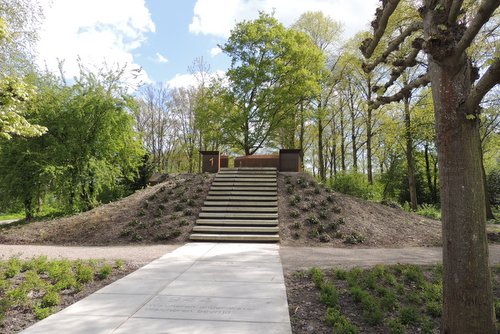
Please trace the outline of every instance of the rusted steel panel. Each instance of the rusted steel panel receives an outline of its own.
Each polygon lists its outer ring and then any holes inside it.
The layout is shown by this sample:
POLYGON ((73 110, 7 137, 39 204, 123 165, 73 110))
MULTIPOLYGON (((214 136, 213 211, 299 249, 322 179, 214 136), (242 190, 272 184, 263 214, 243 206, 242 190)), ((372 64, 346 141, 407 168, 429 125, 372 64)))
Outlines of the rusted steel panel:
POLYGON ((202 156, 202 172, 212 173, 216 173, 219 171, 220 167, 220 156, 219 151, 199 151, 202 156))

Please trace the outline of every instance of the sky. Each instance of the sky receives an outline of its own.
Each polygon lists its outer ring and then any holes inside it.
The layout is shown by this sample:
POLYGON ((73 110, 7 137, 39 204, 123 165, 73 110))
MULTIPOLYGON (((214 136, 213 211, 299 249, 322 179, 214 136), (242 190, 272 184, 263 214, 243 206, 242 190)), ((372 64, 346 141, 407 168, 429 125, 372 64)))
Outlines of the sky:
POLYGON ((344 38, 349 38, 359 31, 369 29, 369 23, 373 18, 379 0, 40 0, 44 11, 45 18, 42 24, 37 48, 38 56, 38 65, 58 73, 58 61, 64 61, 64 75, 70 78, 78 74, 78 58, 88 68, 95 68, 125 66, 131 70, 141 68, 140 76, 128 79, 136 83, 167 83, 173 87, 187 86, 196 82, 189 68, 195 59, 203 57, 204 62, 208 64, 212 73, 223 73, 230 65, 229 58, 217 47, 224 44, 235 24, 243 20, 251 20, 257 18, 259 11, 274 12, 277 19, 288 27, 305 11, 320 11, 344 24, 344 38))

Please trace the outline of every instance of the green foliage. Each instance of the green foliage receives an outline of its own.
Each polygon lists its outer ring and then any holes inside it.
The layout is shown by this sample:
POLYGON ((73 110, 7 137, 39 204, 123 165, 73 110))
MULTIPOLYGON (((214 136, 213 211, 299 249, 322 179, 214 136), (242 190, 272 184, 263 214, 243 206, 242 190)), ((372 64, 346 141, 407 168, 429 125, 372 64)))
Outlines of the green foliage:
POLYGON ((400 314, 400 319, 402 324, 407 325, 413 325, 418 324, 419 320, 419 310, 414 306, 409 306, 401 309, 400 314))
POLYGON ((500 167, 489 172, 487 176, 487 182, 488 192, 490 204, 496 206, 500 206, 500 167))
POLYGON ((326 305, 330 307, 335 307, 338 305, 338 301, 339 295, 337 290, 334 284, 330 282, 329 282, 322 284, 322 285, 320 289, 320 301, 326 305))
POLYGON ((41 302, 41 306, 42 308, 46 308, 58 305, 60 302, 60 296, 58 292, 52 290, 48 290, 42 298, 41 302))
POLYGON ((331 182, 331 186, 335 191, 365 199, 369 199, 376 200, 380 198, 380 193, 376 185, 371 185, 369 184, 365 175, 358 173, 352 172, 350 173, 341 173, 337 174, 335 178, 331 182))
POLYGON ((319 268, 315 267, 311 268, 310 272, 312 280, 313 281, 316 288, 320 289, 322 286, 324 282, 324 273, 319 268))
POLYGON ((389 329, 389 333, 392 334, 405 334, 406 332, 406 326, 402 324, 400 320, 398 319, 392 319, 388 321, 387 320, 386 324, 389 329))
POLYGON ((441 213, 440 209, 436 206, 431 204, 423 204, 419 206, 416 212, 416 213, 423 216, 434 219, 439 220, 441 219, 441 213))
POLYGON ((225 102, 221 104, 225 110, 226 117, 223 121, 224 132, 228 134, 228 140, 230 144, 241 149, 247 154, 253 154, 271 136, 275 135, 277 128, 289 123, 295 114, 298 103, 305 98, 314 96, 319 90, 319 80, 324 61, 322 53, 305 34, 285 27, 271 16, 261 12, 256 20, 240 22, 236 25, 226 43, 221 47, 231 60, 231 66, 227 73, 231 88, 222 91, 225 102))
POLYGON ((343 315, 341 313, 339 309, 332 307, 328 307, 326 315, 326 319, 325 317, 326 322, 333 326, 334 330, 334 333, 339 334, 355 334, 359 333, 358 327, 351 323, 349 319, 343 315))
POLYGON ((107 264, 105 264, 98 270, 97 275, 97 277, 102 280, 108 278, 111 273, 112 273, 112 269, 111 265, 107 264))

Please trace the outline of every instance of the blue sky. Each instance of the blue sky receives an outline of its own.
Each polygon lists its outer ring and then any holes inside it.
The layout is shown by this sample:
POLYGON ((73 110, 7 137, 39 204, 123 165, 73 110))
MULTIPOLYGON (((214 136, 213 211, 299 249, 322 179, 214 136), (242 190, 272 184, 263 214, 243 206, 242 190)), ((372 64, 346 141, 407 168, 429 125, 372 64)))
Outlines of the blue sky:
POLYGON ((38 64, 52 71, 57 71, 57 60, 64 60, 65 75, 71 77, 78 74, 77 58, 89 68, 97 68, 105 66, 126 66, 130 69, 143 68, 141 76, 132 82, 165 82, 173 86, 184 86, 194 82, 193 76, 189 73, 188 68, 197 57, 203 57, 214 73, 225 71, 229 65, 229 59, 217 49, 217 44, 223 44, 235 23, 245 19, 257 18, 259 9, 269 12, 274 11, 277 18, 287 26, 291 24, 305 11, 320 11, 336 20, 342 21, 344 25, 344 37, 349 38, 362 29, 368 29, 378 3, 378 0, 39 0, 44 9, 45 17, 40 30, 40 40, 38 44, 38 64))

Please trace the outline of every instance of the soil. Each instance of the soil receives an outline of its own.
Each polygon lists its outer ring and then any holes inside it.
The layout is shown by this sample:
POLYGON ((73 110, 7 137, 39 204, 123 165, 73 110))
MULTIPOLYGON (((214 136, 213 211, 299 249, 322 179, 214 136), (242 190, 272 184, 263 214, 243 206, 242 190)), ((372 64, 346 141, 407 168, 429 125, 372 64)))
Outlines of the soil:
MULTIPOLYGON (((106 279, 94 281, 85 285, 81 291, 75 294, 67 294, 61 293, 61 300, 60 304, 54 307, 53 314, 69 306, 91 294, 105 286, 121 278, 138 269, 138 265, 133 265, 129 263, 125 263, 120 269, 114 268, 111 274, 106 279)), ((13 334, 25 329, 38 321, 34 316, 32 312, 26 312, 26 309, 13 308, 8 310, 4 315, 4 319, 2 321, 2 325, 0 325, 0 332, 4 334, 13 334)))
POLYGON ((436 220, 409 213, 399 208, 368 201, 344 194, 333 192, 316 183, 310 175, 303 173, 295 174, 280 174, 278 180, 278 202, 281 245, 288 246, 363 247, 368 248, 383 247, 388 248, 430 246, 441 246, 441 223, 436 220))
POLYGON ((209 189, 213 176, 208 174, 181 174, 170 177, 164 182, 137 192, 130 196, 115 202, 103 205, 86 212, 58 219, 50 220, 35 221, 28 223, 13 223, 6 225, 0 225, 0 243, 7 244, 83 245, 114 245, 137 244, 178 244, 185 243, 189 238, 190 233, 209 189))
MULTIPOLYGON (((167 178, 166 182, 147 188, 119 201, 103 205, 87 212, 59 219, 0 225, 0 243, 9 244, 82 245, 170 244, 180 244, 188 241, 190 233, 209 189, 213 176, 209 174, 181 174, 167 178)), ((439 246, 441 242, 441 225, 439 221, 406 212, 400 208, 388 206, 331 191, 316 183, 310 175, 304 173, 284 174, 280 173, 278 179, 278 202, 281 244, 285 246, 356 247, 366 248, 383 247, 390 248, 428 246, 439 246)))

